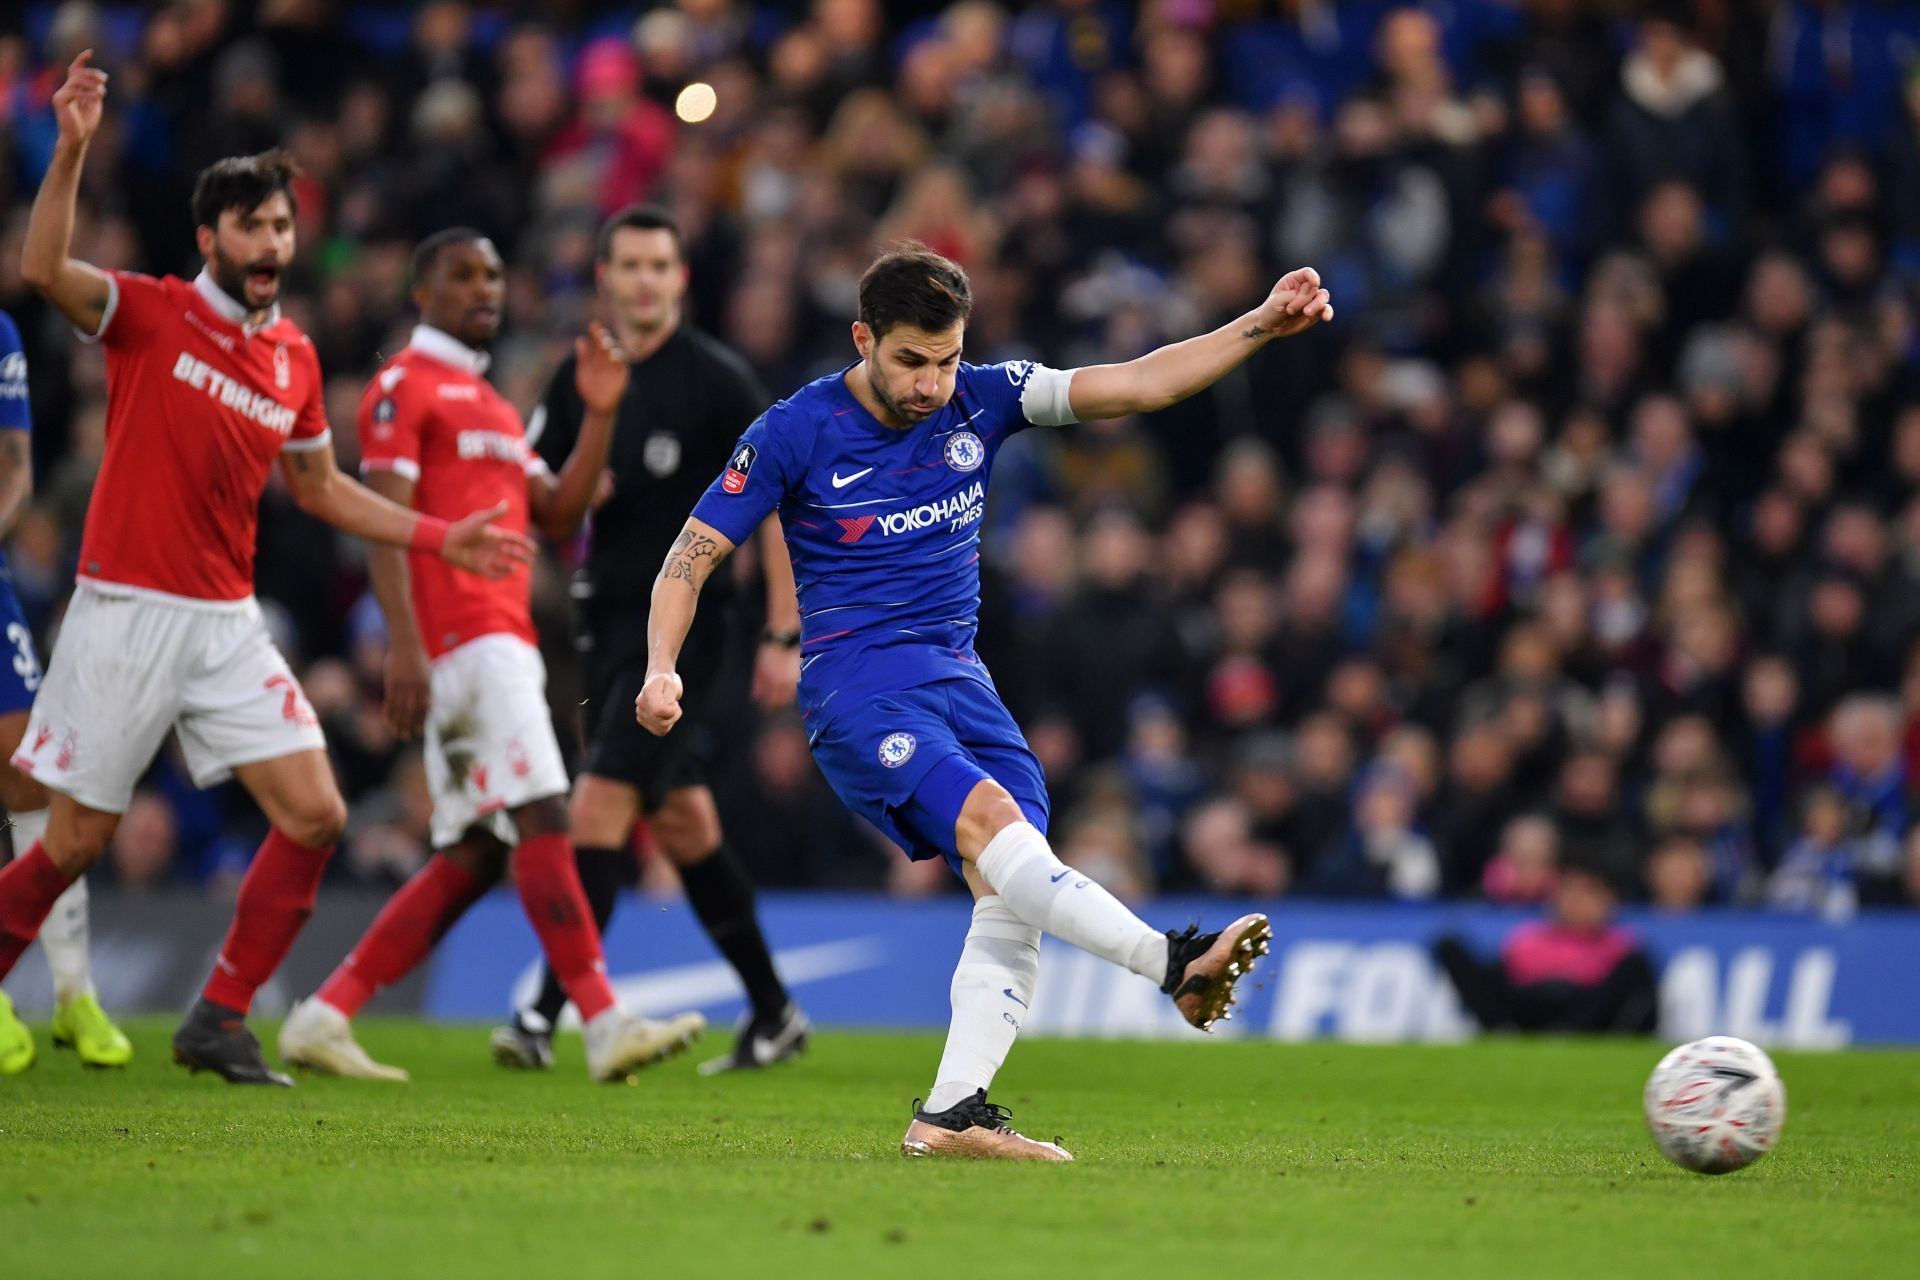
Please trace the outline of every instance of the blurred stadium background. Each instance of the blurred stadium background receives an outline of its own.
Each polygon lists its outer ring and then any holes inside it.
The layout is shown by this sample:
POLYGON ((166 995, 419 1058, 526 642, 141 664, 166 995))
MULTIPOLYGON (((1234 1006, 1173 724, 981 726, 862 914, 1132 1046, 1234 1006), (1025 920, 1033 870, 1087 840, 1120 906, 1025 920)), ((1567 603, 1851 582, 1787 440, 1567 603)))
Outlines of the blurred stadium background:
MULTIPOLYGON (((509 316, 495 377, 524 410, 592 311, 592 237, 603 215, 636 199, 663 203, 690 231, 693 320, 741 350, 777 395, 848 361, 854 280, 878 244, 918 236, 974 273, 970 359, 1036 358, 1063 367, 1124 358, 1240 314, 1289 266, 1317 266, 1341 317, 1166 413, 1023 436, 1000 463, 988 521, 981 650, 1048 768, 1060 855, 1129 899, 1216 894, 1277 903, 1278 967, 1252 1028, 1290 1036, 1452 1037, 1467 1026, 1427 948, 1444 931, 1488 946, 1552 900, 1562 867, 1597 869, 1662 968, 1668 1032, 1723 1030, 1778 1044, 1920 1041, 1920 1009, 1894 989, 1920 959, 1920 647, 1920 4, 1851 0, 1643 4, 1597 0, 1192 0, 911 3, 694 0, 642 5, 182 1, 169 4, 24 3, 0 16, 0 301, 22 326, 31 360, 38 494, 6 552, 43 652, 55 646, 105 422, 102 365, 18 279, 25 214, 55 135, 47 98, 80 48, 113 75, 107 124, 89 159, 76 253, 101 265, 192 273, 188 186, 207 161, 284 142, 302 161, 300 252, 287 309, 319 344, 342 462, 355 462, 354 405, 372 369, 405 340, 405 261, 418 237, 457 222, 488 231, 510 262, 509 316)), ((812 768, 797 721, 749 708, 743 658, 718 789, 730 837, 769 896, 767 927, 822 1022, 939 1026, 948 952, 913 940, 963 933, 964 902, 939 864, 908 865, 845 815, 812 768)), ((269 490, 262 519, 258 591, 327 726, 353 827, 280 994, 305 992, 426 853, 428 803, 418 755, 388 738, 378 713, 384 638, 360 550, 269 490)), ((96 879, 98 969, 109 1008, 178 1008, 199 980, 262 820, 236 787, 198 794, 170 754, 148 778, 96 879)), ((660 1003, 731 1007, 660 860, 638 859, 635 876, 665 907, 619 918, 609 959, 660 1003)), ((433 968, 384 1007, 477 1018, 499 1012, 533 942, 505 900, 463 924, 433 968)), ((1158 1014, 1061 955, 1036 1017, 1053 1030, 1155 1034, 1158 1014)), ((580 715, 565 588, 578 547, 552 547, 536 587, 558 719, 570 731, 580 715)), ((26 1009, 46 1006, 45 971, 29 961, 12 984, 26 1009)))

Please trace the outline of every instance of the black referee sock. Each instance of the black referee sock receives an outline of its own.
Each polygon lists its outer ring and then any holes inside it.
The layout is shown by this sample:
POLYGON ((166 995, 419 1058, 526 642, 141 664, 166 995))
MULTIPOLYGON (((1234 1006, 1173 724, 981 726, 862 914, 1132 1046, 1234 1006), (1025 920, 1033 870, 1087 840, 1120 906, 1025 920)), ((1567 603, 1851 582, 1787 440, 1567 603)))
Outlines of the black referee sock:
POLYGON ((701 861, 678 869, 689 902, 712 941, 733 966, 744 984, 756 1018, 771 1018, 782 1012, 790 998, 778 976, 755 913, 753 888, 740 865, 725 843, 701 861))
MULTIPOLYGON (((576 866, 599 933, 604 936, 632 857, 630 850, 622 848, 576 847, 576 866)), ((541 990, 532 1010, 545 1020, 547 1028, 553 1028, 568 999, 563 987, 550 966, 543 966, 543 980, 541 990)))

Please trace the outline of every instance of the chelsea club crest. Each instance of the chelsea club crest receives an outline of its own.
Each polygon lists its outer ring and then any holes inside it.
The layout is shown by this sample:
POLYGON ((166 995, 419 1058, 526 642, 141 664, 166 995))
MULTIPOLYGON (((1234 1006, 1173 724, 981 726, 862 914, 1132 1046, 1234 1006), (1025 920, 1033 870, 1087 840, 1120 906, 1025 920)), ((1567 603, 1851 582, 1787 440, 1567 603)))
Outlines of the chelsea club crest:
POLYGON ((978 436, 969 431, 957 431, 948 438, 944 453, 946 463, 956 472, 965 473, 973 471, 983 464, 985 456, 984 445, 978 436))
POLYGON ((902 766, 913 756, 917 744, 914 737, 907 733, 895 733, 885 738, 879 746, 878 755, 883 766, 890 769, 902 766))

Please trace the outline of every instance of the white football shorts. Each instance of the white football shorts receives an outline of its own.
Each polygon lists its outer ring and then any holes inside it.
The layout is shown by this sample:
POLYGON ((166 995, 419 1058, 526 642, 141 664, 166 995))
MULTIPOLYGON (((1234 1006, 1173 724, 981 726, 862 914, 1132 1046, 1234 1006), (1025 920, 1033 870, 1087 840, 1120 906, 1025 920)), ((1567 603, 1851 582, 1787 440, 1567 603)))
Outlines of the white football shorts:
POLYGON ((193 783, 204 788, 230 778, 234 767, 326 747, 322 729, 295 676, 272 640, 256 600, 203 601, 83 578, 77 585, 13 765, 44 785, 96 810, 121 814, 170 729, 177 733, 193 783))
POLYGON ((433 846, 438 850, 455 844, 469 828, 479 825, 512 847, 519 840, 507 811, 535 800, 568 793, 569 783, 545 697, 546 671, 538 649, 516 636, 496 633, 472 640, 438 657, 432 664, 426 734, 425 765, 434 808, 431 822, 433 846))

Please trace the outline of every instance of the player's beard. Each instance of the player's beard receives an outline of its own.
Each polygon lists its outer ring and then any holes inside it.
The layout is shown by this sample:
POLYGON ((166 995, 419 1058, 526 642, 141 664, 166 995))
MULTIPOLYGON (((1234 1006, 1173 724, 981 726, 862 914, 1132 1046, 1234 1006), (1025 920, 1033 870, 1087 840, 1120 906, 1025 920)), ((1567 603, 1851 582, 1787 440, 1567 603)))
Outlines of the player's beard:
POLYGON ((902 403, 894 398, 880 380, 869 375, 868 383, 877 400, 893 419, 909 427, 917 425, 931 416, 935 409, 917 412, 908 410, 902 403))
POLYGON ((216 248, 209 262, 209 271, 217 285, 231 297, 242 304, 250 314, 270 308, 277 301, 283 267, 265 260, 244 263, 228 258, 216 248), (264 301, 257 301, 248 290, 249 280, 256 268, 270 269, 273 273, 270 291, 264 301))

